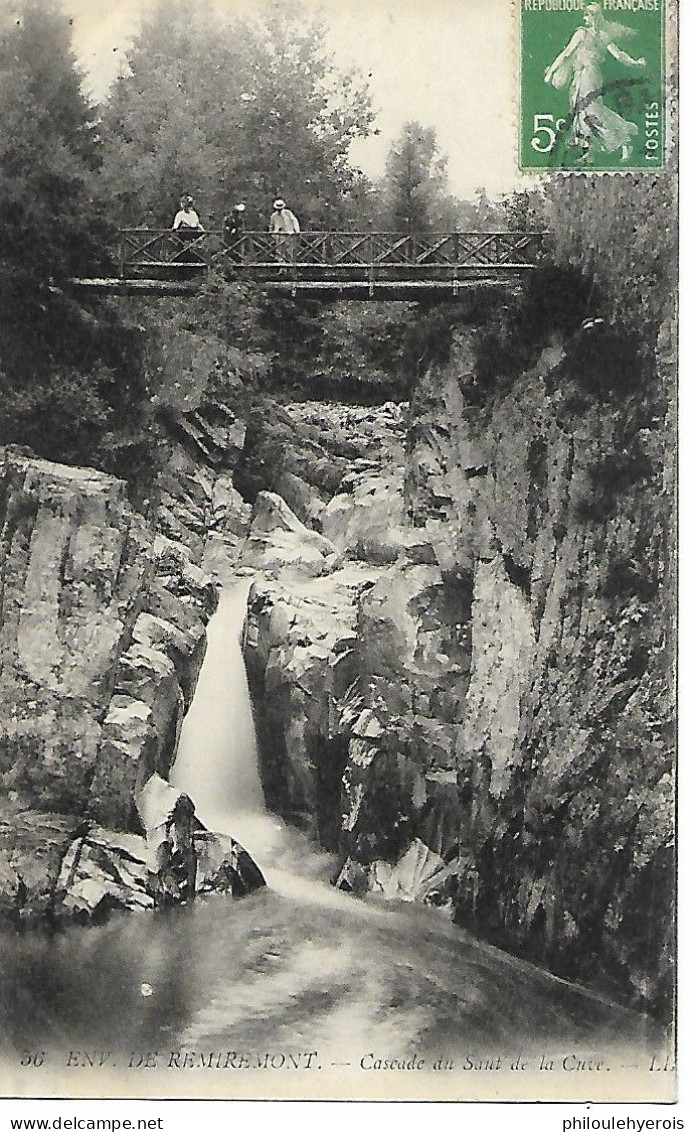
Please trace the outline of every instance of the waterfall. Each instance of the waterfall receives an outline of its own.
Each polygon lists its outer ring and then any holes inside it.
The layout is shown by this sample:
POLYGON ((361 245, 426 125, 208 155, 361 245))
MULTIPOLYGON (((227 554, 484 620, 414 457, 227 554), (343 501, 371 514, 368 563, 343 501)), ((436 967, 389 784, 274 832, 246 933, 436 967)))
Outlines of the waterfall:
POLYGON ((309 838, 266 811, 258 768, 258 753, 241 640, 251 582, 222 586, 218 608, 207 626, 207 647, 193 700, 183 722, 177 755, 171 774, 171 783, 191 797, 198 817, 209 830, 229 834, 244 845, 260 867, 270 887, 324 904, 344 901, 344 895, 326 887, 323 882, 335 866, 331 856, 310 843, 309 838))
POLYGON ((241 815, 264 814, 264 801, 258 770, 257 748, 241 642, 250 583, 243 583, 221 588, 218 608, 207 626, 207 648, 192 703, 183 722, 177 755, 171 776, 172 783, 191 797, 201 821, 211 829, 231 832, 241 815))

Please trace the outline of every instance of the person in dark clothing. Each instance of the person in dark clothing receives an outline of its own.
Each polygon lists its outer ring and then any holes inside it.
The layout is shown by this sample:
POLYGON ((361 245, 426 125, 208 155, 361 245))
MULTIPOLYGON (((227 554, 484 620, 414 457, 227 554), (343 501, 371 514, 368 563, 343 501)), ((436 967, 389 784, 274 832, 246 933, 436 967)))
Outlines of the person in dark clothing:
POLYGON ((233 207, 231 212, 224 217, 223 224, 223 230, 226 243, 230 243, 234 238, 243 233, 245 226, 245 204, 239 203, 233 207))
POLYGON ((244 242, 242 238, 245 230, 245 204, 241 202, 235 205, 230 213, 225 216, 223 222, 223 236, 224 244, 230 249, 229 256, 234 262, 241 262, 244 254, 244 242))

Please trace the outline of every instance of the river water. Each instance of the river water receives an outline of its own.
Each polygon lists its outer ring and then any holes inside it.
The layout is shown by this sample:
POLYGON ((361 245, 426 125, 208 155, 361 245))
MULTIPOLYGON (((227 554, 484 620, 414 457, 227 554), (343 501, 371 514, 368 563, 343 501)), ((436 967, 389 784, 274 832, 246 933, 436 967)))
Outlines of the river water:
POLYGON ((219 609, 209 624, 207 651, 194 701, 185 722, 172 780, 194 798, 200 817, 213 829, 230 832, 249 849, 266 876, 267 888, 241 900, 210 895, 191 906, 117 918, 96 928, 70 928, 54 936, 1 934, 3 1075, 11 1091, 69 1095, 350 1096, 377 1097, 572 1096, 669 1095, 660 1033, 644 1019, 473 939, 436 909, 353 898, 328 884, 336 862, 301 834, 264 810, 240 639, 248 586, 222 591, 219 609))

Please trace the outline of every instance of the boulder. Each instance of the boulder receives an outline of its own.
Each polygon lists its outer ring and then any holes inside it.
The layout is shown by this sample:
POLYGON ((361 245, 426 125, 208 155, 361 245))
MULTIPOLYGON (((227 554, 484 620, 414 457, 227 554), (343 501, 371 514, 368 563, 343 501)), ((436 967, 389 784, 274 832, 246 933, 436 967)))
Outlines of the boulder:
POLYGON ((0 916, 16 925, 52 921, 55 891, 63 860, 84 822, 77 818, 31 810, 19 810, 5 800, 0 816, 0 916))
POLYGON ((445 905, 451 911, 455 880, 457 876, 457 861, 448 864, 419 838, 413 840, 394 864, 384 860, 376 860, 364 865, 348 857, 336 881, 336 886, 359 896, 372 891, 388 900, 445 905))
POLYGON ((321 513, 320 519, 322 532, 339 550, 367 561, 384 564, 396 561, 402 546, 405 522, 402 477, 383 472, 379 475, 349 476, 342 483, 350 489, 333 497, 321 513))
POLYGON ((230 836, 206 830, 195 816, 193 804, 188 796, 157 775, 152 776, 137 796, 137 807, 146 835, 146 852, 150 870, 156 874, 155 895, 158 904, 190 899, 197 893, 219 892, 237 896, 245 895, 266 884, 262 874, 246 850, 230 836))
POLYGON ((317 488, 291 471, 284 469, 279 474, 274 485, 276 491, 289 505, 293 511, 305 525, 311 528, 316 528, 319 524, 319 518, 323 511, 325 504, 323 496, 317 488))
POLYGON ((193 836, 197 865, 196 891, 200 893, 221 892, 237 897, 246 895, 266 885, 260 870, 245 849, 230 836, 213 832, 203 829, 197 829, 193 836))
POLYGON ((54 916, 57 921, 76 920, 82 923, 100 923, 114 911, 137 911, 154 908, 155 902, 156 881, 148 864, 146 840, 135 835, 119 834, 96 827, 90 827, 88 834, 75 840, 65 856, 56 884, 54 916))
POLYGON ((235 487, 232 476, 230 472, 220 472, 215 479, 212 494, 212 515, 211 530, 227 539, 236 539, 244 538, 248 531, 252 516, 252 506, 245 501, 235 487))
POLYGON ((347 858, 342 867, 335 882, 337 888, 351 893, 357 896, 363 896, 370 890, 369 875, 369 869, 351 858, 347 858))
POLYGON ((138 813, 145 831, 147 852, 150 868, 157 876, 157 902, 164 904, 193 898, 196 890, 196 872, 197 864, 193 836, 196 823, 194 805, 188 795, 176 789, 158 775, 153 774, 135 798, 138 813))
POLYGON ((240 564, 271 573, 286 570, 313 577, 331 572, 337 566, 338 556, 336 548, 328 539, 304 526, 282 498, 272 492, 260 492, 255 503, 249 535, 241 555, 240 564))
POLYGON ((388 899, 397 899, 409 902, 419 901, 423 902, 432 888, 436 887, 440 875, 445 869, 445 861, 419 839, 415 839, 394 865, 381 861, 372 862, 370 873, 370 886, 373 891, 379 891, 388 899))

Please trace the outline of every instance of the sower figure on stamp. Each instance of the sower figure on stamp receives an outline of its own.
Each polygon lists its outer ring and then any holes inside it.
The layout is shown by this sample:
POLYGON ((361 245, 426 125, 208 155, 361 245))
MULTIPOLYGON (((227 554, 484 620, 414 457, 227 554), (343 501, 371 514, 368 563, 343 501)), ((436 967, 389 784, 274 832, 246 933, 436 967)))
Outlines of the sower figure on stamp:
POLYGON ((269 230, 274 235, 278 261, 283 264, 293 263, 295 254, 295 246, 296 236, 300 231, 299 221, 295 215, 287 206, 283 199, 280 198, 274 201, 274 210, 271 216, 269 230))
POLYGON ((557 89, 563 89, 570 83, 570 100, 572 115, 572 124, 568 142, 582 150, 580 160, 586 163, 593 159, 593 145, 606 154, 621 150, 621 159, 624 163, 631 157, 633 140, 638 133, 638 126, 624 118, 605 104, 603 70, 608 54, 627 67, 645 67, 644 58, 634 59, 617 45, 617 41, 633 36, 635 31, 612 21, 606 21, 599 3, 589 3, 585 9, 584 26, 577 29, 567 46, 547 69, 543 78, 557 89))

